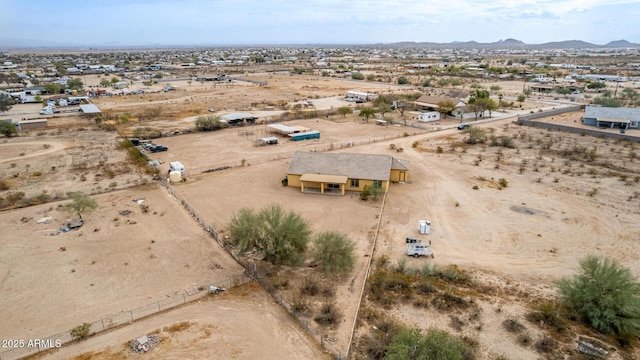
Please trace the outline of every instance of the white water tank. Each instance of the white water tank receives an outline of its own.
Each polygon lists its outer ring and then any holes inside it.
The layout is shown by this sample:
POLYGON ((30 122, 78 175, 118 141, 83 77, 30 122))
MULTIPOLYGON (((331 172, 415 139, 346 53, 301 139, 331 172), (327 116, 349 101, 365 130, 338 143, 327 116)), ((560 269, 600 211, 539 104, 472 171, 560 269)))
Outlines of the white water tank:
POLYGON ((422 234, 429 234, 430 232, 430 221, 426 220, 419 220, 419 233, 422 234))
POLYGON ((169 178, 170 182, 174 183, 175 182, 181 182, 182 180, 182 173, 179 171, 171 171, 169 174, 169 178))

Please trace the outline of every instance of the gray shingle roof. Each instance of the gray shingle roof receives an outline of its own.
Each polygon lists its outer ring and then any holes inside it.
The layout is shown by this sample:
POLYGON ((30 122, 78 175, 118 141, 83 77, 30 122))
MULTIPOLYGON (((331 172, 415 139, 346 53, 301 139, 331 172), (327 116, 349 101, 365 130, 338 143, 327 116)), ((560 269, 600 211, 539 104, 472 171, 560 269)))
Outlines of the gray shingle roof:
MULTIPOLYGON (((394 158, 390 155, 378 154, 331 153, 301 152, 296 152, 291 161, 287 173, 300 175, 305 174, 343 175, 353 179, 362 179, 386 181, 389 180, 390 172, 394 158)), ((408 161, 404 161, 404 165, 408 166, 408 161)))
POLYGON ((614 119, 622 119, 634 121, 640 121, 640 108, 612 107, 586 106, 584 118, 603 119, 603 118, 614 119))

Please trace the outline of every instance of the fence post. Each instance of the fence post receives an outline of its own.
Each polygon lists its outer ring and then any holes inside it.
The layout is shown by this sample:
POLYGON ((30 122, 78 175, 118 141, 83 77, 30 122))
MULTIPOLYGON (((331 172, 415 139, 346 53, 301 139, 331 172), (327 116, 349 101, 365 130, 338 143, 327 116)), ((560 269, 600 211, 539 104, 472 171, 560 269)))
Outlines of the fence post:
POLYGON ((130 313, 131 322, 133 322, 133 319, 132 310, 129 311, 130 313))
POLYGON ((186 296, 183 292, 182 297, 183 295, 183 304, 186 303, 186 296))
POLYGON ((160 309, 160 303, 159 299, 157 303, 158 307, 158 312, 162 311, 160 309))

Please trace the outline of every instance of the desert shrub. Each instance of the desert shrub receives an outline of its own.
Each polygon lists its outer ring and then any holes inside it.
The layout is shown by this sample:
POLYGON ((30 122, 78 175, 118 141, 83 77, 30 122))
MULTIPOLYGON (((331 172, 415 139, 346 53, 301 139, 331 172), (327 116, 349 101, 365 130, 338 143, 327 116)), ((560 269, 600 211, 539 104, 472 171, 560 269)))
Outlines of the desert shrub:
POLYGON ((268 277, 268 281, 274 288, 279 289, 287 289, 289 285, 289 277, 281 274, 279 272, 268 277))
POLYGON ((503 321, 502 326, 503 328, 509 332, 513 333, 517 333, 521 332, 525 328, 518 320, 512 319, 507 319, 503 321))
POLYGON ((517 342, 520 346, 524 347, 528 347, 531 345, 532 341, 532 340, 529 334, 527 333, 522 333, 524 334, 520 334, 517 338, 517 342))
POLYGON ((359 346, 362 350, 363 353, 367 355, 369 359, 374 359, 378 360, 384 358, 386 352, 385 348, 391 343, 391 340, 403 329, 399 323, 388 318, 383 318, 373 323, 372 331, 361 338, 359 342, 359 346))
POLYGON ((368 287, 372 300, 375 301, 384 306, 389 306, 394 303, 395 299, 394 294, 406 294, 411 292, 412 276, 404 273, 393 271, 378 270, 369 278, 368 287))
POLYGON ((310 277, 305 277, 302 282, 300 289, 300 292, 302 295, 315 296, 319 294, 321 290, 321 286, 319 282, 316 278, 310 277))
POLYGON ((558 343, 553 339, 549 337, 545 336, 544 337, 540 339, 534 344, 534 348, 540 353, 551 353, 558 347, 558 343))
POLYGON ((483 129, 475 126, 471 126, 469 127, 464 129, 462 132, 468 136, 464 141, 468 144, 472 144, 484 143, 486 140, 486 131, 483 129))
POLYGON ((360 192, 360 199, 364 201, 367 201, 370 195, 370 191, 368 186, 366 186, 362 189, 364 190, 360 192))
POLYGON ((0 182, 0 191, 4 191, 9 189, 10 187, 9 183, 7 181, 3 180, 1 181, 0 182))
POLYGON ((390 262, 389 256, 385 254, 378 257, 374 260, 374 264, 376 269, 386 269, 390 262))
POLYGON ((417 281, 414 285, 414 287, 417 293, 422 294, 426 294, 435 293, 437 292, 437 288, 436 288, 431 280, 427 278, 421 278, 421 279, 417 281))
POLYGON ((437 309, 441 311, 447 312, 456 309, 465 309, 469 307, 469 302, 463 298, 453 293, 447 291, 443 293, 435 295, 430 303, 437 309))
POLYGON ((550 304, 539 304, 536 309, 526 314, 526 319, 531 322, 539 325, 548 326, 554 328, 558 332, 562 332, 566 329, 567 325, 565 320, 558 315, 556 310, 554 306, 550 304))
POLYGON ((292 308, 294 312, 301 313, 305 313, 309 311, 310 310, 309 303, 307 300, 299 296, 295 296, 293 299, 292 304, 292 308))
POLYGON ((386 348, 385 360, 416 359, 436 359, 459 360, 465 359, 464 352, 464 343, 443 330, 431 329, 423 336, 421 329, 404 329, 394 336, 391 342, 386 348))
POLYGON ((91 325, 90 323, 84 323, 81 325, 79 325, 70 330, 70 335, 71 335, 73 339, 82 339, 88 337, 90 331, 91 325))
POLYGON ((593 328, 603 333, 630 334, 638 334, 640 330, 640 284, 628 268, 622 267, 616 260, 591 255, 584 258, 580 261, 580 272, 572 277, 564 278, 558 282, 558 289, 562 300, 570 310, 574 312, 593 328))
POLYGON ((12 192, 6 195, 5 200, 5 201, 9 206, 14 205, 24 198, 25 194, 24 192, 20 191, 18 192, 12 192))
POLYGON ((440 278, 444 280, 458 282, 464 282, 468 281, 470 277, 464 270, 460 269, 455 265, 450 265, 446 267, 438 270, 437 275, 440 278))
POLYGON ((402 258, 398 260, 397 259, 397 264, 395 270, 395 271, 403 273, 406 273, 407 267, 407 260, 406 258, 402 258))
POLYGON ((314 321, 321 325, 334 325, 338 323, 341 318, 341 314, 337 306, 332 303, 324 303, 319 310, 319 314, 314 317, 314 321))
POLYGON ((355 257, 354 252, 355 244, 344 234, 333 231, 319 233, 315 240, 312 255, 315 260, 322 265, 323 271, 327 274, 347 274, 352 271, 355 263, 355 257))
POLYGON ((504 178, 500 178, 498 182, 501 188, 506 188, 508 185, 508 181, 504 178))

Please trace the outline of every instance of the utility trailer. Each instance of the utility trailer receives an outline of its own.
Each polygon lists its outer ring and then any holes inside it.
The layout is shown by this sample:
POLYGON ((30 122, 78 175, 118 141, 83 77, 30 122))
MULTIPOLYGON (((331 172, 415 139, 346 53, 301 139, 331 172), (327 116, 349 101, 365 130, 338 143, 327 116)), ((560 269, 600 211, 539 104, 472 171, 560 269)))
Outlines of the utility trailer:
POLYGON ((431 248, 431 241, 429 240, 428 244, 422 244, 421 240, 413 238, 406 238, 406 251, 407 255, 417 258, 421 256, 431 256, 429 257, 434 258, 433 252, 431 248))

